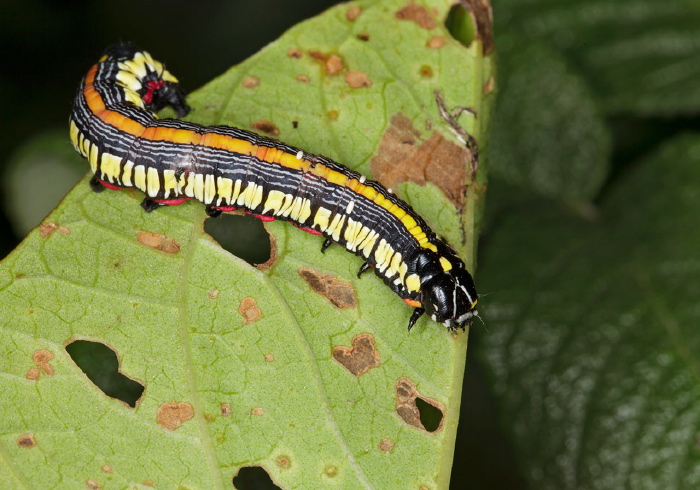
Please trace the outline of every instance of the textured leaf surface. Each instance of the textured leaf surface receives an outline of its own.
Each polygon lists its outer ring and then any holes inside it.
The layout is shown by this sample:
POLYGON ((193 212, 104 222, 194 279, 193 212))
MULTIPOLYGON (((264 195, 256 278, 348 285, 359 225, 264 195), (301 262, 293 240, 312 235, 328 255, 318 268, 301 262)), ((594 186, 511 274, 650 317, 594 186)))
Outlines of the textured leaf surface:
POLYGON ((604 202, 599 223, 588 223, 552 208, 551 204, 532 201, 502 220, 494 230, 481 261, 480 276, 482 288, 495 292, 489 296, 487 315, 490 334, 484 337, 484 360, 494 376, 495 387, 504 410, 503 419, 516 442, 528 478, 536 488, 695 488, 699 485, 700 459, 696 440, 700 423, 700 389, 698 385, 699 313, 697 305, 700 238, 696 226, 700 205, 700 140, 695 135, 673 141, 629 175, 604 202))
MULTIPOLYGON (((408 336, 406 326, 411 310, 372 274, 355 278, 361 260, 336 247, 321 255, 319 239, 279 222, 270 226, 277 252, 269 269, 257 269, 225 251, 203 231, 204 207, 194 202, 145 214, 138 205, 143 196, 137 191, 93 193, 83 180, 62 203, 0 266, 0 369, 2 373, 0 487, 92 487, 117 488, 145 485, 167 488, 225 488, 242 466, 262 466, 282 488, 436 488, 448 485, 457 420, 467 335, 451 336, 439 325, 423 319, 408 336), (75 339, 104 343, 117 354, 120 372, 145 387, 134 408, 107 396, 90 381, 65 350, 75 339), (442 409, 442 426, 433 433, 407 421, 416 396, 442 409), (308 278, 321 275, 343 285, 324 294, 313 291, 308 278)), ((350 5, 342 5, 293 29, 280 40, 192 96, 192 120, 270 131, 285 141, 327 155, 367 174, 394 115, 403 114, 415 129, 413 142, 418 148, 437 131, 444 146, 458 148, 462 145, 448 132, 435 104, 434 90, 440 89, 448 106, 470 106, 482 115, 483 86, 491 73, 477 41, 467 48, 452 39, 443 25, 450 2, 411 3, 424 11, 417 18, 396 16, 407 2, 363 2, 358 16, 349 15, 350 5), (357 87, 349 72, 362 72, 371 83, 357 87), (445 38, 439 48, 426 46, 433 37, 445 38), (422 26, 423 14, 434 23, 422 26)), ((480 194, 472 189, 457 207, 438 186, 403 183, 398 189, 468 258, 473 257, 473 231, 480 194)), ((464 116, 459 122, 478 138, 482 128, 464 116)))
POLYGON ((594 94, 580 77, 573 73, 562 55, 541 41, 524 43, 517 35, 499 37, 499 56, 502 76, 499 80, 499 92, 493 130, 493 175, 509 183, 517 185, 543 195, 575 204, 585 203, 598 193, 607 173, 610 141, 602 111, 597 107, 594 94))
POLYGON ((697 83, 700 61, 700 5, 696 2, 680 0, 577 0, 565 2, 546 0, 521 1, 505 0, 494 4, 498 32, 519 33, 521 46, 526 46, 535 40, 545 40, 571 58, 576 68, 600 97, 606 111, 615 113, 668 114, 695 114, 700 107, 700 88, 697 83))

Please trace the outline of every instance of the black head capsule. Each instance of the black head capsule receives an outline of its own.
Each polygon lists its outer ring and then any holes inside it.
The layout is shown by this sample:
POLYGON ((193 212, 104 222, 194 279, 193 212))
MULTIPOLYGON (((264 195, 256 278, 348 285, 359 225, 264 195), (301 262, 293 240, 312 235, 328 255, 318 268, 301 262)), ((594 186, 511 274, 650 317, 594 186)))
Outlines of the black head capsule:
POLYGON ((426 250, 420 253, 415 263, 416 269, 421 279, 420 293, 418 300, 421 306, 415 310, 409 324, 409 331, 415 322, 424 312, 428 314, 432 320, 442 324, 451 331, 467 328, 478 315, 476 308, 478 296, 472 276, 465 268, 464 264, 448 245, 438 241, 437 246, 437 252, 426 250))
POLYGON ((435 321, 441 323, 450 330, 454 331, 459 328, 464 330, 478 315, 476 308, 478 296, 473 279, 467 270, 463 268, 436 275, 422 287, 422 305, 428 315, 435 321))

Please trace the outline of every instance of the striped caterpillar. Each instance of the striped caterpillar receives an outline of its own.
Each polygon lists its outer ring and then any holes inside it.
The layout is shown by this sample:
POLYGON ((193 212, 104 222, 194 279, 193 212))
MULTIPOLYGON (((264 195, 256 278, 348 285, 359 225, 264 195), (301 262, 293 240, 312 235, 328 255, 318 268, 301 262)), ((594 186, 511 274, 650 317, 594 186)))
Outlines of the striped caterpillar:
POLYGON ((170 105, 181 118, 190 111, 177 79, 147 53, 130 44, 120 44, 109 48, 82 80, 70 118, 70 136, 75 149, 89 161, 94 176, 90 184, 94 191, 135 187, 147 194, 141 205, 147 213, 162 205, 177 205, 190 198, 203 202, 210 217, 239 208, 261 219, 289 221, 303 230, 326 237, 321 250, 336 242, 365 260, 357 277, 370 268, 414 310, 408 325, 409 332, 423 312, 452 331, 470 325, 476 314, 477 294, 472 277, 452 248, 439 239, 415 211, 380 184, 321 155, 316 155, 251 132, 227 126, 204 126, 176 119, 159 119, 154 112, 170 105))

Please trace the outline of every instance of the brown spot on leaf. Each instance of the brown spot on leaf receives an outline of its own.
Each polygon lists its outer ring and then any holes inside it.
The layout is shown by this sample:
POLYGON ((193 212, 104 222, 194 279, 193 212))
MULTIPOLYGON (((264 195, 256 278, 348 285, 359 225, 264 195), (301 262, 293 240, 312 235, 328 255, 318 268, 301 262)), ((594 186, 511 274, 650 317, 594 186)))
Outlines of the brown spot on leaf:
POLYGON ((60 226, 58 230, 61 235, 66 235, 70 234, 70 229, 64 226, 60 226))
POLYGON ((371 170, 376 179, 389 188, 397 188, 401 182, 411 181, 421 185, 431 182, 439 187, 449 200, 460 209, 464 203, 464 187, 467 177, 466 167, 471 164, 471 153, 464 147, 459 146, 447 140, 439 133, 434 131, 427 140, 422 140, 419 131, 413 127, 411 119, 400 113, 391 117, 391 124, 384 134, 380 143, 378 154, 371 159, 371 170))
POLYGON ((304 75, 299 75, 295 77, 296 80, 301 82, 306 83, 310 82, 310 78, 308 76, 304 75))
POLYGON ((36 368, 30 368, 27 372, 26 377, 29 380, 33 380, 31 381, 38 379, 40 375, 40 370, 36 368))
POLYGON ((49 223, 45 223, 40 226, 40 234, 42 238, 46 238, 50 236, 52 234, 58 229, 58 225, 54 222, 47 222, 49 223))
POLYGON ((40 364, 39 366, 41 369, 45 374, 50 376, 54 374, 54 369, 52 365, 51 365, 47 362, 40 364))
POLYGON ((170 402, 162 404, 158 409, 157 416, 157 422, 162 426, 169 430, 174 430, 181 426, 183 422, 192 419, 194 415, 193 407, 189 403, 181 402, 170 402))
POLYGON ((275 137, 279 135, 279 130, 277 126, 273 122, 266 120, 262 120, 251 123, 252 129, 266 134, 275 137))
POLYGON ((354 21, 358 18, 362 11, 362 8, 358 6, 354 6, 349 9, 348 9, 346 13, 346 17, 348 21, 354 21))
POLYGON ((259 78, 252 76, 248 76, 243 80, 242 85, 243 87, 248 88, 254 88, 258 86, 260 82, 259 78))
POLYGON ((303 53, 301 50, 294 48, 290 48, 287 53, 289 57, 296 59, 299 59, 303 57, 303 53))
POLYGON ((330 465, 325 468, 324 472, 326 476, 331 477, 331 478, 337 476, 338 472, 338 470, 336 466, 330 465))
POLYGON ((355 308, 357 305, 356 293, 352 285, 341 281, 336 277, 332 275, 325 275, 312 268, 303 267, 297 270, 300 275, 316 293, 320 294, 328 299, 335 307, 340 309, 347 308, 355 308))
POLYGON ((112 468, 108 465, 103 465, 101 468, 101 470, 105 473, 113 473, 113 472, 112 468))
POLYGON ((180 250, 180 246, 178 242, 172 238, 159 234, 142 231, 137 234, 137 240, 144 245, 169 254, 177 254, 180 250))
POLYGON ((369 77, 364 72, 358 71, 351 71, 346 74, 345 79, 345 83, 352 88, 362 88, 371 87, 372 83, 369 77))
POLYGON ((483 86, 483 95, 487 95, 491 93, 495 90, 495 78, 492 76, 490 76, 483 86))
POLYGON ((436 24, 430 12, 424 7, 410 2, 410 3, 395 13, 395 17, 400 20, 406 20, 413 21, 422 28, 430 30, 435 28, 436 24))
POLYGON ((388 439, 382 439, 379 444, 379 449, 384 452, 390 452, 394 447, 394 443, 388 439))
POLYGON ((267 355, 266 353, 264 357, 267 362, 272 362, 274 361, 274 357, 273 355, 268 353, 267 355))
POLYGON ((154 485, 154 484, 153 480, 147 479, 142 482, 143 485, 146 486, 153 487, 154 485))
POLYGON ((380 365, 380 357, 377 351, 373 338, 370 334, 364 333, 354 337, 352 341, 352 348, 341 346, 334 347, 332 351, 333 358, 342 365, 355 376, 358 377, 371 369, 380 365))
POLYGON ((88 489, 93 490, 98 490, 101 488, 101 484, 91 479, 87 479, 89 480, 86 480, 86 485, 88 489))
POLYGON ((365 42, 370 40, 370 35, 367 33, 360 33, 356 35, 357 39, 358 39, 365 42))
POLYGON ((422 65, 420 68, 420 76, 423 78, 430 78, 432 77, 434 73, 432 67, 428 65, 422 65))
POLYGON ((329 119, 334 120, 338 119, 339 115, 339 112, 336 110, 330 110, 327 115, 329 119))
POLYGON ((291 458, 284 454, 283 455, 279 455, 276 459, 276 465, 280 467, 286 469, 290 467, 291 465, 291 458))
POLYGON ((33 361, 45 374, 49 375, 53 375, 54 371, 53 367, 48 363, 54 356, 52 352, 44 349, 38 350, 33 353, 33 361))
POLYGON ((257 306, 255 299, 251 297, 245 297, 242 301, 239 307, 239 312, 244 319, 244 324, 249 324, 254 322, 258 320, 262 315, 261 310, 257 306))
POLYGON ((251 410, 251 414, 253 415, 260 416, 264 415, 264 411, 263 408, 259 407, 256 407, 251 410))
POLYGON ((19 447, 24 448, 31 448, 36 445, 36 441, 32 433, 21 434, 17 439, 17 443, 19 447))
POLYGON ((326 59, 325 63, 325 67, 326 73, 330 75, 334 75, 338 73, 343 70, 344 66, 342 59, 336 54, 332 54, 326 59))
POLYGON ((219 290, 213 289, 215 290, 209 290, 207 294, 210 299, 217 299, 219 295, 219 290))
POLYGON ((437 401, 421 396, 413 382, 409 378, 402 377, 397 382, 395 386, 396 400, 396 412, 403 421, 407 424, 427 431, 420 419, 420 412, 416 404, 416 399, 418 398, 438 409, 443 415, 437 428, 432 433, 440 431, 443 425, 444 419, 445 408, 443 404, 437 401))
POLYGON ((427 42, 426 46, 432 49, 438 49, 442 48, 445 44, 445 38, 441 36, 434 36, 427 42))
POLYGON ((321 52, 319 51, 313 50, 309 50, 309 55, 316 60, 321 61, 325 61, 326 56, 321 52))
POLYGON ((230 416, 232 412, 231 407, 229 403, 222 403, 220 406, 220 410, 221 416, 226 417, 230 416))

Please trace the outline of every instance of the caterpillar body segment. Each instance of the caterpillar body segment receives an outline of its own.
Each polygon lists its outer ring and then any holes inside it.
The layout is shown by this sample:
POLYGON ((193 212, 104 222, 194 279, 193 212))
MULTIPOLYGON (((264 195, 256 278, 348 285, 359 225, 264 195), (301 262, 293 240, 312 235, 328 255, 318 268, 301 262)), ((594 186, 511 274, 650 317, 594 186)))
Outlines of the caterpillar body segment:
POLYGON ((472 277, 452 248, 439 239, 415 211, 380 184, 323 156, 310 153, 249 131, 226 126, 204 126, 176 119, 159 119, 154 112, 169 104, 181 118, 190 111, 177 79, 147 53, 129 43, 109 48, 82 80, 70 118, 70 137, 77 151, 89 161, 94 177, 90 183, 94 191, 136 187, 146 194, 142 207, 149 212, 162 205, 175 205, 191 198, 203 202, 210 217, 235 209, 241 209, 261 219, 289 221, 302 230, 325 236, 322 249, 335 242, 365 260, 357 276, 370 268, 414 310, 409 322, 409 331, 424 312, 451 330, 468 327, 477 315, 477 294, 472 277))

